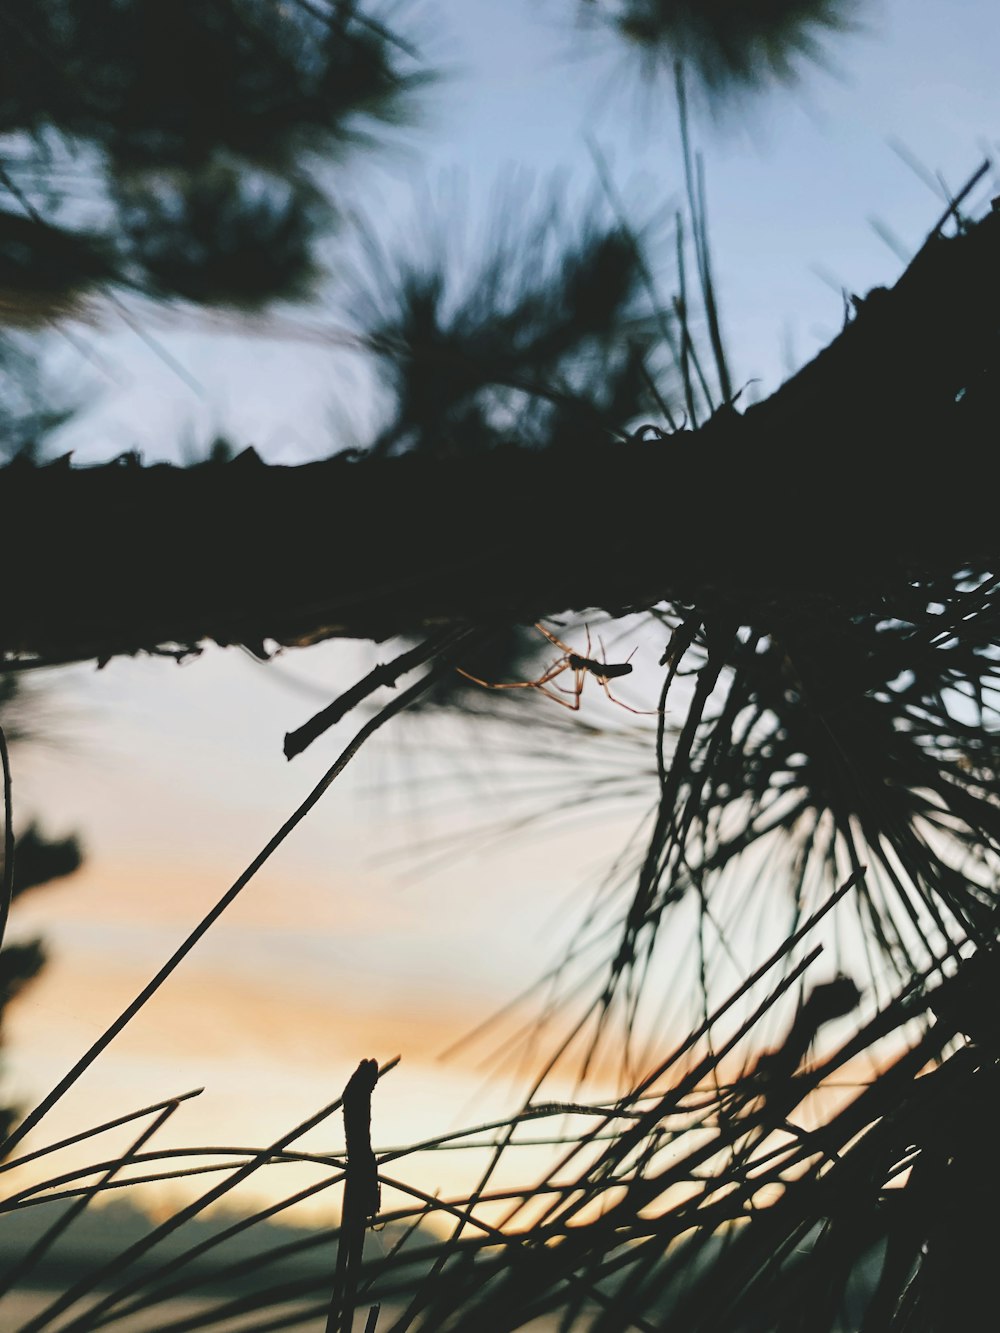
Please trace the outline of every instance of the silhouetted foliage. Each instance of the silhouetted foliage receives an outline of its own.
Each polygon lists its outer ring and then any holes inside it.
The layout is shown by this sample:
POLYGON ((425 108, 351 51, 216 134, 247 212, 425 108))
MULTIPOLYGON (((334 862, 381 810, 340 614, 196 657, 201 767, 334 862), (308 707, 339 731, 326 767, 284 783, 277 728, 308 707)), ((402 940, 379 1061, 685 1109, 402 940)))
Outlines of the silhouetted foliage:
POLYGON ((82 854, 78 838, 53 839, 45 838, 36 822, 32 822, 16 839, 13 890, 15 899, 24 892, 45 885, 73 874, 79 869, 82 862, 82 854))
MULTIPOLYGON (((44 837, 36 824, 32 822, 15 841, 13 892, 15 899, 27 892, 71 875, 77 871, 83 861, 79 842, 73 837, 60 840, 51 840, 44 837)), ((27 941, 5 944, 0 951, 0 1043, 3 1038, 3 1020, 6 1009, 39 974, 47 961, 46 951, 40 938, 27 941)), ((21 1112, 15 1107, 0 1108, 0 1128, 3 1132, 2 1144, 18 1120, 21 1112)), ((0 708, 0 720, 5 720, 9 704, 6 698, 0 708)), ((6 684, 11 677, 3 677, 6 684)))
POLYGON ((845 32, 855 25, 860 0, 766 0, 762 3, 733 4, 725 0, 580 0, 585 16, 611 27, 636 51, 646 72, 652 75, 663 68, 670 74, 678 60, 686 66, 713 97, 775 81, 790 82, 798 77, 803 63, 823 63, 828 36, 845 32))
POLYGON ((439 457, 456 457, 508 444, 541 448, 575 448, 620 436, 638 416, 656 410, 644 369, 658 336, 658 312, 651 309, 645 284, 646 262, 634 236, 617 224, 603 221, 593 204, 573 214, 566 200, 539 204, 510 194, 499 202, 492 222, 494 229, 457 284, 453 275, 463 264, 453 222, 443 222, 423 252, 395 260, 371 239, 370 285, 354 301, 391 393, 392 414, 371 447, 375 456, 408 451, 439 457))
POLYGON ((318 274, 312 251, 314 236, 330 212, 315 187, 304 179, 286 180, 214 165, 182 178, 127 184, 119 191, 123 247, 127 256, 134 256, 137 282, 152 294, 163 297, 179 296, 199 304, 257 307, 280 296, 288 301, 307 297, 318 274))
POLYGON ((390 119, 409 82, 393 65, 401 49, 388 32, 366 22, 354 5, 273 4, 263 0, 82 0, 78 3, 55 2, 45 5, 5 3, 2 19, 7 32, 8 68, 0 119, 4 129, 55 130, 64 135, 98 145, 109 155, 115 171, 199 167, 227 152, 245 160, 280 167, 319 136, 345 137, 348 118, 359 113, 390 119))
POLYGON ((373 128, 407 119, 418 87, 427 77, 407 43, 352 5, 266 0, 55 0, 50 6, 6 0, 0 9, 0 133, 31 136, 34 146, 3 161, 4 181, 22 213, 0 216, 0 288, 12 288, 29 313, 41 302, 49 317, 70 312, 75 296, 99 283, 131 282, 160 295, 247 306, 303 296, 315 275, 312 244, 336 220, 313 173, 333 151, 372 140, 373 128), (100 230, 80 228, 77 209, 62 208, 59 169, 68 162, 90 174, 100 230), (54 209, 65 214, 59 223, 46 214, 54 209))
MULTIPOLYGON (((678 290, 667 319, 651 287, 642 241, 623 217, 498 208, 495 236, 457 282, 452 239, 393 258, 369 238, 370 273, 354 307, 389 394, 386 418, 365 456, 279 470, 218 440, 198 467, 144 469, 134 454, 88 473, 32 465, 47 415, 12 409, 8 536, 21 551, 46 513, 89 562, 84 569, 41 553, 30 591, 9 590, 0 646, 17 666, 147 649, 183 657, 202 641, 305 644, 329 635, 430 635, 405 667, 427 672, 366 722, 310 794, 131 1005, 14 1133, 15 1146, 124 1027, 381 724, 407 707, 497 701, 455 673, 458 666, 488 682, 535 679, 553 644, 525 625, 567 608, 642 613, 663 646, 660 706, 634 751, 656 786, 652 813, 571 947, 591 968, 547 975, 539 1025, 563 1022, 521 1114, 486 1128, 492 1163, 468 1198, 443 1202, 414 1193, 389 1218, 413 1224, 433 1210, 458 1222, 451 1239, 369 1260, 358 1275, 357 1301, 403 1295, 411 1304, 398 1326, 506 1331, 547 1312, 600 1333, 636 1328, 919 1331, 972 1326, 992 1301, 987 1211, 993 1198, 1000 781, 995 486, 1000 214, 974 221, 956 199, 896 287, 852 301, 841 336, 770 399, 745 410, 725 351, 708 247, 701 170, 688 145, 681 83, 688 217, 677 222, 678 290), (650 962, 681 909, 694 905, 703 1020, 608 1105, 538 1102, 547 1075, 572 1054, 585 1074, 608 1049, 626 1057, 653 996, 650 962), (718 1003, 710 936, 739 963, 718 904, 732 884, 741 926, 759 910, 783 941, 718 1003), (559 1117, 561 1160, 538 1180, 490 1195, 492 1172, 525 1121, 559 1117), (813 981, 818 923, 842 904, 857 911, 873 974, 813 981), (964 452, 976 480, 950 502, 914 446, 929 438, 964 452), (822 463, 822 506, 803 503, 802 471, 822 463), (178 512, 187 524, 183 549, 161 550, 178 512), (600 533, 585 520, 601 506, 608 518, 600 533)), ((100 4, 2 5, 0 124, 98 163, 108 211, 102 229, 39 210, 19 166, 0 225, 0 287, 27 327, 69 311, 104 282, 129 282, 156 295, 247 308, 310 290, 315 233, 333 222, 316 164, 368 116, 392 120, 420 79, 399 73, 409 53, 352 5, 109 1, 100 4)), ((851 3, 665 3, 586 4, 651 63, 692 68, 712 95, 791 74, 854 14, 851 3)), ((122 1270, 338 1109, 334 1102, 155 1228, 144 1240, 58 1297, 67 1308, 97 1284, 110 1288, 67 1329, 145 1309, 197 1285, 182 1270, 200 1244, 139 1281, 122 1270)), ((253 1289, 183 1328, 319 1294, 331 1318, 328 1277, 272 1283, 256 1258, 253 1289)), ((73 872, 76 842, 47 843, 32 825, 21 839, 15 891, 73 872)), ((365 677, 285 742, 289 757, 396 675, 365 677)), ((45 960, 37 941, 0 953, 3 993, 16 995, 45 960)), ((362 1148, 366 1206, 345 1219, 353 1270, 378 1193, 370 1145, 362 1148)), ((81 1208, 127 1160, 122 1155, 73 1198, 81 1208)), ((319 1189, 343 1182, 341 1156, 313 1154, 333 1171, 319 1189)), ((588 731, 561 732, 574 763, 588 731)), ((95 1171, 48 1181, 58 1192, 95 1171)), ((364 1061, 366 1096, 380 1076, 364 1061)))
POLYGON ((81 297, 116 279, 118 273, 109 242, 103 238, 71 231, 44 223, 39 219, 5 210, 0 211, 0 316, 7 325, 33 328, 50 320, 73 315, 81 297))

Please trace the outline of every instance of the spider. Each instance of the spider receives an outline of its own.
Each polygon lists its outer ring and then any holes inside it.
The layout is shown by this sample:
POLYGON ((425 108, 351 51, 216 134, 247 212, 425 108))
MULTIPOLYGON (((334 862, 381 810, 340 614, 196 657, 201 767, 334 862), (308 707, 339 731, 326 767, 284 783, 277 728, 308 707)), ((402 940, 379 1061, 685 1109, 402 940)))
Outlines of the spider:
MULTIPOLYGON (((611 663, 591 657, 592 648, 590 634, 587 628, 587 655, 580 655, 559 639, 541 623, 537 622, 534 627, 552 644, 562 651, 562 655, 551 664, 540 677, 534 680, 505 683, 494 683, 486 681, 458 668, 459 674, 484 688, 493 689, 535 689, 557 703, 574 711, 579 710, 584 683, 588 674, 597 679, 609 699, 633 714, 644 714, 645 710, 633 708, 612 694, 608 682, 632 673, 631 658, 636 650, 623 663, 611 663), (571 689, 552 683, 567 670, 573 673, 574 683, 571 689)), ((602 654, 606 655, 603 643, 599 638, 602 654)))

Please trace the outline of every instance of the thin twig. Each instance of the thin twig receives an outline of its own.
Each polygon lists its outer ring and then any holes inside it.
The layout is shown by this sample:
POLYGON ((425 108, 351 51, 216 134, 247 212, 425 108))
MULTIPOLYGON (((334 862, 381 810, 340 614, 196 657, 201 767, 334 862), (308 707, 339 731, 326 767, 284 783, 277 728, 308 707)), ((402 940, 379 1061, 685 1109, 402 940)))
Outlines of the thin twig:
POLYGON ((384 686, 393 687, 399 678, 443 650, 452 646, 471 632, 467 629, 447 629, 437 633, 385 664, 378 664, 371 672, 296 730, 286 733, 284 740, 284 755, 290 760, 307 748, 318 737, 341 720, 345 714, 366 699, 377 689, 384 686))
POLYGON ((8 1171, 77 1143, 151 1114, 157 1113, 175 1101, 184 1101, 201 1093, 204 1089, 200 1088, 172 1098, 166 1099, 102 1123, 98 1125, 16 1158, 9 1158, 0 1163, 0 1173, 8 1171))
MULTIPOLYGON (((37 1265, 53 1245, 102 1189, 107 1187, 122 1168, 131 1163, 144 1146, 177 1110, 182 1099, 178 1098, 169 1102, 142 1131, 126 1151, 108 1167, 101 1178, 85 1190, 55 1221, 21 1259, 14 1263, 0 1282, 0 1297, 22 1281, 37 1265)), ((198 1093, 187 1093, 182 1100, 190 1099, 198 1093)))

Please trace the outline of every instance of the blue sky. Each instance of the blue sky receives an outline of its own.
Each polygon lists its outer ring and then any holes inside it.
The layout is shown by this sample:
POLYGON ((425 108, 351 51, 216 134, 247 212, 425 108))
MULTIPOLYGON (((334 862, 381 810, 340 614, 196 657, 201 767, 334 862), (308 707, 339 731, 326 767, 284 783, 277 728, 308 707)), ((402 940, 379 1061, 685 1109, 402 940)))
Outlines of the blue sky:
MULTIPOLYGON (((744 98, 718 115, 696 114, 694 136, 706 160, 710 222, 727 338, 740 383, 758 377, 763 391, 780 381, 790 360, 800 365, 837 331, 844 311, 831 283, 860 293, 896 278, 901 264, 871 225, 877 219, 914 250, 940 211, 940 201, 890 146, 897 141, 956 190, 1000 136, 1000 92, 992 63, 998 24, 988 0, 873 0, 858 7, 860 30, 828 42, 829 68, 804 67, 800 84, 744 98)), ((570 0, 444 3, 418 11, 416 34, 445 77, 427 94, 421 125, 392 137, 392 146, 334 174, 338 196, 392 243, 430 226, 428 200, 447 210, 456 193, 465 199, 470 250, 503 182, 519 172, 542 188, 558 177, 572 198, 583 199, 596 188, 587 135, 599 144, 637 223, 670 217, 681 203, 683 182, 673 98, 668 84, 643 86, 619 45, 576 29, 570 0)), ((371 383, 361 363, 341 346, 248 336, 238 318, 207 335, 194 332, 203 318, 179 311, 163 324, 147 310, 135 314, 203 387, 194 393, 108 310, 94 345, 128 387, 123 391, 79 362, 66 362, 66 375, 92 392, 94 411, 67 429, 63 440, 84 458, 104 457, 134 446, 153 458, 175 455, 180 434, 202 441, 221 429, 277 460, 292 462, 357 442, 372 420, 371 383)), ((314 330, 351 325, 338 279, 345 249, 333 241, 327 250, 332 283, 314 311, 288 313, 314 330)), ((671 260, 664 254, 657 274, 665 298, 676 289, 671 260)))
MULTIPOLYGON (((383 1140, 453 1125, 459 1105, 471 1109, 482 1078, 471 1066, 435 1066, 433 1052, 535 975, 566 925, 557 907, 620 843, 625 821, 544 843, 476 844, 470 857, 420 877, 378 855, 413 831, 455 832, 466 819, 504 810, 490 783, 491 745, 477 741, 482 798, 451 797, 440 817, 407 814, 429 805, 441 767, 411 788, 400 744, 384 734, 157 1002, 82 1087, 66 1123, 120 1097, 137 1104, 209 1081, 205 1114, 191 1108, 182 1137, 196 1138, 224 1121, 233 1136, 264 1137, 318 1106, 363 1056, 405 1055, 393 1077, 409 1119, 383 1123, 383 1140), (361 987, 370 1003, 348 1013, 344 995, 361 987)), ((283 659, 270 674, 235 652, 212 651, 182 670, 163 662, 125 662, 46 675, 59 749, 18 757, 16 808, 40 810, 56 832, 79 827, 91 853, 83 877, 18 909, 14 926, 50 939, 54 963, 16 1012, 9 1059, 24 1101, 53 1081, 165 957, 299 801, 334 754, 339 735, 290 766, 281 757, 281 735, 366 667, 367 650, 330 644, 283 659), (312 695, 294 692, 287 677, 305 678, 312 695)), ((894 280, 901 265, 870 225, 875 216, 915 250, 942 204, 889 146, 895 138, 956 188, 1000 137, 996 6, 983 0, 894 1, 860 6, 868 29, 829 46, 835 72, 808 69, 799 88, 767 93, 715 121, 700 114, 695 133, 706 160, 711 225, 723 319, 740 382, 756 375, 769 387, 781 377, 787 344, 800 364, 840 328, 842 298, 816 275, 816 265, 854 292, 894 280)), ((423 128, 406 134, 406 148, 349 171, 345 186, 358 209, 381 218, 388 236, 412 229, 415 207, 455 171, 461 177, 474 230, 499 176, 526 169, 542 184, 561 171, 578 199, 594 187, 584 133, 598 140, 640 221, 678 205, 683 181, 670 96, 640 96, 617 52, 595 52, 569 24, 570 3, 439 2, 440 22, 426 21, 428 54, 452 72, 434 93, 423 128)), ((219 429, 285 463, 352 444, 330 423, 370 419, 369 381, 339 346, 249 336, 235 322, 222 333, 194 332, 185 315, 153 328, 173 356, 198 375, 205 393, 194 394, 109 313, 85 334, 128 387, 93 380, 93 408, 64 433, 82 462, 138 447, 149 457, 174 457, 181 431, 204 441, 219 429)), ((622 720, 598 693, 584 715, 597 726, 622 720)), ((90 370, 59 355, 68 381, 90 384, 90 370)), ((344 319, 332 293, 317 326, 344 319)))

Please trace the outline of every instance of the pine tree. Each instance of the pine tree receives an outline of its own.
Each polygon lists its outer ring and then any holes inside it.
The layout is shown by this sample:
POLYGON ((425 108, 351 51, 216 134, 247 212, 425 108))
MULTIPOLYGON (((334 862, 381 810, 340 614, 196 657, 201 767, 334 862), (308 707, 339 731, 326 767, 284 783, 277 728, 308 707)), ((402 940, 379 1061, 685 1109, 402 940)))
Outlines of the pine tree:
MULTIPOLYGON (((390 391, 386 420, 369 453, 281 471, 248 454, 189 469, 143 469, 135 458, 89 472, 13 465, 4 476, 15 550, 48 514, 90 563, 71 572, 43 554, 8 596, 1 648, 22 666, 148 650, 183 655, 207 638, 259 648, 332 636, 426 635, 404 664, 431 668, 361 734, 465 665, 486 678, 533 620, 571 608, 646 612, 663 641, 661 715, 682 673, 691 685, 673 725, 656 729, 657 804, 638 855, 627 867, 582 1019, 585 1066, 619 1019, 627 1036, 677 904, 695 904, 707 934, 718 884, 757 857, 739 907, 780 903, 792 925, 786 942, 709 1018, 675 1057, 595 1121, 607 1141, 582 1133, 566 1152, 596 1147, 571 1178, 530 1186, 513 1206, 541 1213, 531 1232, 441 1246, 413 1305, 426 1327, 507 1328, 553 1310, 569 1320, 589 1302, 600 1333, 669 1320, 691 1330, 971 1327, 990 1299, 989 1235, 979 1220, 994 1191, 991 1147, 998 1047, 995 1021, 1000 772, 996 726, 998 583, 994 514, 1000 216, 953 203, 895 287, 853 301, 841 336, 768 400, 743 410, 726 361, 696 174, 689 163, 689 225, 707 335, 694 339, 689 292, 671 303, 673 342, 654 317, 632 318, 644 281, 641 253, 626 224, 586 228, 503 287, 519 247, 500 248, 478 268, 471 293, 456 300, 440 264, 386 265, 366 330, 390 391), (823 1027, 854 1012, 859 988, 843 976, 805 991, 803 933, 847 894, 881 966, 869 1010, 841 1046, 811 1065, 805 1055, 823 1027), (800 990, 785 1040, 732 1077, 717 1049, 681 1060, 762 977, 771 988, 747 1028, 800 990), (891 1034, 900 1046, 847 1106, 807 1128, 803 1100, 891 1034), (975 476, 952 505, 900 445, 932 438, 963 454, 975 476), (512 535, 511 514, 533 533, 553 534, 553 515, 598 508, 611 515, 599 539, 556 531, 565 560, 544 560, 512 535), (655 439, 620 439, 649 404, 653 344, 675 366, 655 439), (823 512, 802 504, 804 450, 826 463, 823 512), (182 510, 190 540, 166 551, 161 534, 182 510)), ((20 175, 0 249, 11 305, 27 323, 71 307, 99 282, 248 308, 308 289, 316 229, 332 222, 302 148, 340 140, 344 114, 393 105, 420 80, 399 75, 402 45, 347 7, 280 6, 221 4, 7 8, 3 22, 49 56, 10 72, 5 124, 97 156, 112 220, 87 231, 41 213, 20 175), (181 100, 168 8, 195 66, 181 100)), ((686 57, 711 93, 791 70, 794 56, 840 24, 850 5, 788 3, 735 7, 693 3, 600 5, 609 26, 653 56, 686 57)), ((338 717, 370 693, 368 680, 337 701, 338 717)))

